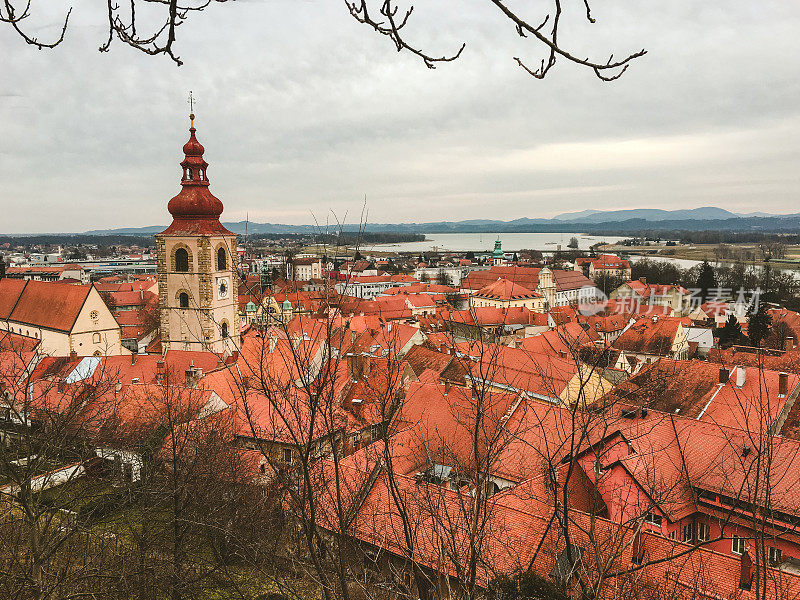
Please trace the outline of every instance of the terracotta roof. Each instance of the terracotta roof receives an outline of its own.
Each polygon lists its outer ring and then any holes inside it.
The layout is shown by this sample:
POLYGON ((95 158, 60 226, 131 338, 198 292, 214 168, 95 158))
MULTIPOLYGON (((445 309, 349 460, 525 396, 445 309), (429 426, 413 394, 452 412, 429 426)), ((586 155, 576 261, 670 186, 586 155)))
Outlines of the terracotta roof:
MULTIPOLYGON (((461 284, 462 289, 471 290, 477 290, 494 282, 499 278, 503 278, 531 290, 536 290, 539 283, 539 274, 542 268, 510 266, 492 266, 489 270, 471 271, 461 284)), ((552 270, 553 281, 557 291, 563 291, 579 289, 586 286, 594 287, 594 283, 580 272, 561 270, 552 270)))
POLYGON ((732 365, 727 369, 718 364, 695 360, 679 361, 663 358, 645 367, 629 380, 622 383, 606 397, 606 401, 643 406, 662 412, 754 432, 761 431, 771 426, 782 412, 788 399, 800 383, 800 375, 787 374, 787 396, 778 396, 779 372, 751 367, 738 367, 732 365), (740 388, 737 384, 737 372, 738 368, 744 368, 744 383, 740 388))
POLYGON ((676 339, 678 332, 681 327, 681 320, 674 318, 666 317, 656 318, 645 317, 638 320, 620 335, 612 344, 613 349, 643 354, 666 356, 671 352, 672 346, 676 339))
POLYGON ((0 282, 0 318, 30 325, 66 332, 71 330, 91 290, 91 285, 77 285, 49 282, 28 281, 21 287, 17 281, 3 278, 0 282))
POLYGON ((520 285, 506 279, 500 278, 498 280, 482 288, 473 294, 475 297, 503 301, 520 300, 543 297, 540 293, 532 291, 520 285))
POLYGON ((440 311, 441 317, 444 321, 482 326, 517 325, 532 325, 547 326, 547 315, 543 313, 537 313, 525 307, 512 307, 508 308, 490 307, 473 307, 469 309, 458 311, 452 311, 444 310, 440 311))
POLYGON ((0 281, 0 319, 4 320, 8 320, 21 294, 28 282, 22 279, 2 278, 0 281))
POLYGON ((446 354, 431 350, 421 345, 416 345, 404 356, 404 361, 409 364, 416 375, 420 376, 424 371, 429 370, 434 372, 438 375, 443 372, 453 359, 452 355, 446 354))
POLYGON ((40 344, 41 340, 37 338, 34 338, 3 330, 0 330, 0 351, 23 352, 32 352, 40 344))
POLYGON ((629 261, 613 255, 601 255, 591 261, 594 269, 630 269, 630 265, 629 261))

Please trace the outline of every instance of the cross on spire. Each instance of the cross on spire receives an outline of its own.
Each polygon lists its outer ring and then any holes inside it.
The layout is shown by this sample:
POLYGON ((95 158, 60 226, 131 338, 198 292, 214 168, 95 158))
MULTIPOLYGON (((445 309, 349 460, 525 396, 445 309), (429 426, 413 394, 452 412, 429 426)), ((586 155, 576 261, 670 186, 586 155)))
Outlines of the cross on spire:
POLYGON ((194 104, 196 100, 193 95, 193 92, 190 90, 188 97, 187 102, 190 106, 190 115, 191 127, 194 128, 193 122, 195 117, 194 112, 194 104))

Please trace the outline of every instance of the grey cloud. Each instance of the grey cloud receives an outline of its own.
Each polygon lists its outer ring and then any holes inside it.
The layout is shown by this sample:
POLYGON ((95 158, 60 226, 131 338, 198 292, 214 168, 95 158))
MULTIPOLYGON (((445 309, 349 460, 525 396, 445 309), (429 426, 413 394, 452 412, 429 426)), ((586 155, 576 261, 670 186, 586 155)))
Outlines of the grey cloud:
POLYGON ((510 59, 518 55, 535 64, 542 50, 523 39, 487 3, 419 3, 408 34, 442 54, 467 41, 463 58, 433 71, 351 19, 340 3, 279 1, 217 4, 180 27, 178 52, 187 64, 179 69, 163 58, 146 57, 116 43, 106 55, 95 51, 102 40, 102 16, 81 7, 64 46, 51 51, 34 52, 0 27, 0 50, 7 57, 0 89, 0 202, 6 231, 60 231, 166 222, 166 203, 177 190, 180 149, 187 135, 185 94, 192 88, 198 98, 198 133, 206 148, 214 192, 225 202, 227 217, 301 223, 333 212, 358 214, 366 193, 371 220, 387 222, 463 218, 543 216, 589 207, 690 206, 716 204, 741 210, 796 211, 800 126, 797 29, 800 22, 798 3, 735 0, 722 6, 679 0, 657 6, 619 0, 595 5, 596 25, 586 26, 575 13, 563 35, 579 54, 602 56, 644 48, 649 50, 617 83, 601 83, 589 73, 562 62, 544 82, 530 79, 510 59))

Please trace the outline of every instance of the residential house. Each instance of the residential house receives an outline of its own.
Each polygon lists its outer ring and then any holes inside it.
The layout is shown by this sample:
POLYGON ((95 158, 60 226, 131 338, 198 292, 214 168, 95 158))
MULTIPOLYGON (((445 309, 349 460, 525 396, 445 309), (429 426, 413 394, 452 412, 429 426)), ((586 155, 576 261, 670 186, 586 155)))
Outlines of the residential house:
POLYGON ((623 284, 609 295, 610 299, 634 306, 668 306, 680 315, 688 307, 690 300, 690 292, 681 286, 673 284, 648 284, 646 278, 641 278, 637 280, 631 280, 623 284))
POLYGON ((129 350, 123 346, 121 328, 97 291, 93 286, 57 283, 0 278, 0 329, 41 340, 40 351, 45 354, 65 356, 73 352, 81 356, 129 354, 129 350))
POLYGON ((524 307, 536 312, 545 313, 545 299, 542 294, 528 289, 509 280, 501 278, 475 292, 469 298, 470 306, 475 308, 490 307, 505 309, 516 307, 524 307))

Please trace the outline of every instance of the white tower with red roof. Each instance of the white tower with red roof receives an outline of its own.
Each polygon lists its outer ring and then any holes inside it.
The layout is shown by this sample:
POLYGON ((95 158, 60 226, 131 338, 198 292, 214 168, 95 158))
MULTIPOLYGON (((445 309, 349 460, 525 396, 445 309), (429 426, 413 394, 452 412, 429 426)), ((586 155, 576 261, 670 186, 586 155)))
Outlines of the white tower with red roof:
POLYGON ((209 192, 208 165, 203 158, 204 148, 197 140, 193 114, 191 114, 190 140, 183 147, 181 190, 167 205, 174 221, 167 229, 155 236, 157 245, 161 344, 164 352, 169 349, 208 351, 220 353, 236 351, 239 346, 238 287, 236 268, 236 236, 218 221, 223 209, 223 203, 209 192))

